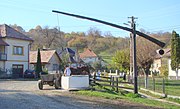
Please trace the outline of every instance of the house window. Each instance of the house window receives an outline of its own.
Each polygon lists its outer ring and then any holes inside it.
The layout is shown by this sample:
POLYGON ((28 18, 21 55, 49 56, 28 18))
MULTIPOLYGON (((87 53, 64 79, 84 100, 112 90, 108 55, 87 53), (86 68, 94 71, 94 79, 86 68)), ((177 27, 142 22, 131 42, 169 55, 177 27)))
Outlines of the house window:
POLYGON ((16 55, 23 55, 23 47, 21 46, 14 46, 13 49, 13 54, 16 55))
POLYGON ((53 64, 53 70, 58 70, 58 64, 53 64))

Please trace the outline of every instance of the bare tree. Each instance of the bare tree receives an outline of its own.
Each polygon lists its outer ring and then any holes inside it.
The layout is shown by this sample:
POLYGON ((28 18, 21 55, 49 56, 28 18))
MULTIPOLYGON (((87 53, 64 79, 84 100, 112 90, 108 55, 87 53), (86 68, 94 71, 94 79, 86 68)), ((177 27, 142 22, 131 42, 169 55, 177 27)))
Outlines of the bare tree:
POLYGON ((149 76, 151 65, 153 62, 154 55, 156 54, 156 51, 159 47, 153 43, 143 38, 139 37, 137 37, 137 62, 138 66, 143 72, 146 77, 145 80, 145 86, 147 89, 148 74, 149 76))

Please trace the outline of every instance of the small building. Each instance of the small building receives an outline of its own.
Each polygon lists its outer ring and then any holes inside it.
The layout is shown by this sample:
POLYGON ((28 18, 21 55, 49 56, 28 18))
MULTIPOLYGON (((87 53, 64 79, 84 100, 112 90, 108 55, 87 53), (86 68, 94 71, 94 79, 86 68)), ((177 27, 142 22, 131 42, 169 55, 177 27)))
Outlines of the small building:
POLYGON ((11 27, 5 24, 1 25, 0 26, 0 70, 2 75, 0 75, 1 77, 3 76, 7 76, 9 75, 15 77, 23 77, 25 69, 29 69, 29 56, 30 46, 33 41, 33 40, 22 33, 21 33, 17 31, 11 27))
MULTIPOLYGON (((55 51, 57 50, 42 50, 41 52, 40 50, 41 57, 42 69, 46 71, 48 71, 48 73, 56 73, 60 71, 60 66, 61 60, 57 52, 55 51)), ((35 69, 37 61, 37 51, 30 51, 30 67, 31 69, 35 69)))
POLYGON ((81 58, 83 62, 84 60, 84 63, 87 63, 91 65, 95 62, 99 61, 99 59, 97 55, 91 50, 89 49, 85 49, 84 52, 80 53, 79 52, 80 60, 81 58))
MULTIPOLYGON (((175 79, 176 77, 176 73, 173 69, 172 71, 171 64, 171 49, 169 48, 165 49, 162 50, 164 50, 164 54, 162 56, 158 54, 155 55, 155 57, 154 61, 152 65, 151 71, 154 72, 155 72, 160 74, 160 70, 159 69, 162 65, 166 65, 168 68, 168 77, 171 79, 175 79)), ((180 79, 180 68, 178 72, 178 76, 180 79)))
POLYGON ((58 54, 60 57, 61 58, 65 58, 63 57, 64 55, 68 56, 67 59, 68 57, 68 62, 71 63, 77 63, 75 57, 76 59, 76 52, 70 48, 66 47, 68 48, 61 48, 63 49, 59 51, 58 54))

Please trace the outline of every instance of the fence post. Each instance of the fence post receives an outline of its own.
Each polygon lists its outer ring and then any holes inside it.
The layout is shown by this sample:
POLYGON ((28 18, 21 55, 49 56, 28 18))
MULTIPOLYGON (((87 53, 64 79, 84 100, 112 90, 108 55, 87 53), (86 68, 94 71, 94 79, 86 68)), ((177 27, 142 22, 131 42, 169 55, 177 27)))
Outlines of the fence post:
POLYGON ((93 78, 94 85, 96 82, 95 83, 96 80, 96 73, 94 73, 93 78))
POLYGON ((110 77, 110 87, 112 84, 112 74, 110 77))
POLYGON ((139 91, 141 86, 140 83, 141 85, 141 83, 139 75, 138 77, 138 81, 139 91))
POLYGON ((112 88, 114 91, 114 77, 112 77, 112 88))
POLYGON ((153 76, 153 89, 155 93, 155 78, 153 76))
POLYGON ((118 77, 116 77, 116 92, 118 92, 118 77))
POLYGON ((165 94, 165 82, 163 77, 163 86, 162 84, 163 88, 163 94, 165 94))

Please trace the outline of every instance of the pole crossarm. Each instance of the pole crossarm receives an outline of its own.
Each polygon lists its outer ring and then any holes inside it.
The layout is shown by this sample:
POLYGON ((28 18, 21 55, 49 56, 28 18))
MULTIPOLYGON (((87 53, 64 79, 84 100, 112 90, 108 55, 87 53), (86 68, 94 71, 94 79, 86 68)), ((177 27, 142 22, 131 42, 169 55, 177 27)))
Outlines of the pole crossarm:
MULTIPOLYGON (((66 15, 79 18, 88 20, 100 23, 111 26, 117 28, 127 31, 132 32, 134 31, 130 28, 126 27, 125 27, 111 23, 104 21, 93 18, 83 16, 74 14, 72 14, 64 12, 53 10, 52 11, 52 12, 66 15)), ((136 34, 154 43, 160 46, 160 47, 164 47, 165 45, 166 44, 156 39, 151 37, 148 35, 138 31, 136 31, 136 34)))

